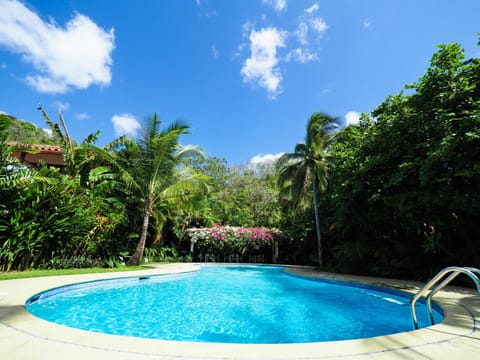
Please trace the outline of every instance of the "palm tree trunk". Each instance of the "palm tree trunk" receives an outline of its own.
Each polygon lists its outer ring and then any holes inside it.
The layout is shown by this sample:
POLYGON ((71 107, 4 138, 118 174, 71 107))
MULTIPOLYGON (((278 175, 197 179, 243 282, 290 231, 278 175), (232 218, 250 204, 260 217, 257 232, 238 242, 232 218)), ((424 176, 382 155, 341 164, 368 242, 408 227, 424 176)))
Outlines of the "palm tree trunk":
POLYGON ((321 242, 321 239, 320 222, 318 206, 317 182, 316 177, 316 173, 314 169, 313 172, 313 201, 315 218, 316 232, 317 238, 318 256, 319 268, 322 269, 323 267, 322 240, 321 242))
POLYGON ((150 206, 150 201, 151 200, 147 199, 145 207, 143 223, 141 236, 138 243, 135 251, 133 255, 129 259, 127 264, 128 266, 139 265, 143 255, 145 247, 150 215, 151 211, 150 206))

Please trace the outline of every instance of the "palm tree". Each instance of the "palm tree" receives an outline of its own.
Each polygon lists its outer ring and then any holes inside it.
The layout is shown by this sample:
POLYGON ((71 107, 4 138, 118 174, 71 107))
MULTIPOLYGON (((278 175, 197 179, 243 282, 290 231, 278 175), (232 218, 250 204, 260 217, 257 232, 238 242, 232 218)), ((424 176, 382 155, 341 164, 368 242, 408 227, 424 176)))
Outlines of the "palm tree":
POLYGON ((188 132, 188 126, 175 121, 168 129, 160 130, 160 122, 155 113, 152 117, 148 118, 143 127, 140 137, 136 142, 125 139, 124 143, 126 150, 123 154, 128 153, 128 157, 122 156, 122 152, 118 153, 119 157, 110 163, 120 176, 122 180, 139 200, 142 207, 142 215, 143 219, 141 233, 135 252, 128 261, 128 265, 138 265, 143 257, 150 218, 159 219, 155 216, 154 211, 173 201, 180 202, 186 202, 208 192, 208 187, 205 179, 199 176, 180 172, 178 166, 181 159, 186 156, 199 153, 198 149, 190 146, 184 147, 179 145, 179 137, 188 132))
POLYGON ((313 200, 317 240, 319 268, 323 268, 323 260, 321 236, 319 210, 319 194, 325 191, 327 184, 327 180, 330 155, 329 157, 328 148, 333 139, 333 131, 336 127, 335 119, 328 116, 322 113, 316 113, 311 116, 307 125, 307 130, 305 142, 297 144, 293 153, 286 153, 278 160, 279 172, 280 197, 287 199, 291 208, 296 208, 305 200, 306 196, 311 192, 313 200))

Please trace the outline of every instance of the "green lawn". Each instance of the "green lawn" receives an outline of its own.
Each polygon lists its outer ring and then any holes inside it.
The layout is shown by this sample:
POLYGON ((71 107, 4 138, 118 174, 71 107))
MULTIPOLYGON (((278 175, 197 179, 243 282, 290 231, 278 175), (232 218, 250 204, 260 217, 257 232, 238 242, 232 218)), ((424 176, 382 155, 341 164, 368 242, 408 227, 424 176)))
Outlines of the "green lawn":
POLYGON ((33 270, 18 272, 19 271, 6 272, 0 273, 0 280, 4 280, 26 278, 30 278, 47 276, 68 275, 78 274, 99 273, 107 273, 125 271, 133 271, 144 270, 149 267, 143 266, 121 266, 116 268, 98 268, 72 269, 50 270, 33 270))

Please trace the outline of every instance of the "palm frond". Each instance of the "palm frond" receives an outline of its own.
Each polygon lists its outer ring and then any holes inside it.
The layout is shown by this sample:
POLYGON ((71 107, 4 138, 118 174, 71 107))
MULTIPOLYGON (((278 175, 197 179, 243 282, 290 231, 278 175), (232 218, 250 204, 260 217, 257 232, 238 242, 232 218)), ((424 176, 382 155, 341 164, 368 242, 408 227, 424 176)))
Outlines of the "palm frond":
POLYGON ((304 203, 306 199, 310 198, 312 190, 316 187, 319 192, 326 190, 327 179, 330 162, 330 156, 328 150, 330 144, 332 143, 335 132, 337 119, 332 118, 327 115, 320 113, 316 113, 311 116, 307 125, 307 130, 305 142, 297 143, 293 153, 284 154, 279 160, 277 169, 279 177, 278 183, 280 188, 280 195, 284 202, 291 208, 295 208, 304 203), (311 183, 315 180, 316 184, 311 183))
POLYGON ((63 137, 64 145, 68 150, 69 154, 74 154, 74 145, 71 138, 67 127, 64 119, 63 115, 59 109, 58 112, 58 117, 60 121, 61 128, 64 130, 62 131, 64 135, 63 137))
POLYGON ((95 151, 95 156, 97 160, 107 165, 104 167, 100 167, 100 170, 93 170, 93 176, 97 175, 100 176, 106 176, 107 172, 106 168, 112 173, 116 173, 116 179, 124 184, 129 189, 133 189, 142 193, 143 193, 142 189, 138 182, 132 174, 123 166, 119 162, 119 158, 115 155, 105 149, 95 147, 91 150, 95 151))
POLYGON ((278 169, 282 169, 290 163, 295 163, 303 160, 303 156, 301 154, 295 153, 284 153, 277 161, 276 166, 278 169))
POLYGON ((99 130, 92 134, 90 134, 82 141, 81 145, 92 145, 97 141, 101 134, 101 133, 99 130))
POLYGON ((179 146, 176 153, 176 158, 182 159, 190 157, 194 157, 198 156, 198 157, 202 158, 206 157, 204 152, 200 147, 193 145, 185 145, 183 146, 179 146))
POLYGON ((161 122, 158 118, 156 113, 154 113, 153 116, 150 116, 145 119, 143 125, 140 130, 140 133, 138 139, 138 144, 144 151, 148 151, 151 146, 151 141, 157 137, 159 132, 159 127, 161 122))
POLYGON ((306 157, 309 151, 309 145, 306 144, 308 143, 302 143, 304 142, 296 144, 296 145, 294 149, 294 153, 291 154, 295 156, 300 158, 302 157, 306 157))
POLYGON ((121 147, 128 147, 129 144, 134 143, 136 144, 133 138, 123 135, 112 141, 106 145, 104 147, 105 150, 110 151, 117 149, 121 147))
POLYGON ((190 126, 180 120, 177 120, 173 122, 163 131, 166 133, 174 132, 178 131, 180 132, 179 135, 182 134, 188 134, 189 132, 190 126))
POLYGON ((93 169, 89 172, 89 181, 93 183, 96 183, 108 180, 112 180, 115 178, 115 174, 111 172, 110 168, 109 168, 105 166, 100 166, 102 167, 97 167, 93 169))
POLYGON ((185 203, 190 201, 193 199, 204 196, 208 194, 210 190, 207 179, 203 176, 198 174, 196 174, 186 178, 182 179, 174 183, 165 189, 161 192, 160 197, 165 201, 172 203, 185 203))
POLYGON ((0 174, 0 188, 7 189, 15 188, 19 188, 31 184, 36 181, 41 182, 49 182, 53 181, 53 179, 39 175, 37 171, 33 169, 26 167, 22 165, 10 165, 4 168, 0 174))
POLYGON ((53 122, 48 115, 41 104, 39 104, 37 109, 42 112, 41 113, 43 118, 52 131, 53 135, 59 140, 61 144, 64 144, 64 135, 61 130, 58 124, 53 123, 53 122))

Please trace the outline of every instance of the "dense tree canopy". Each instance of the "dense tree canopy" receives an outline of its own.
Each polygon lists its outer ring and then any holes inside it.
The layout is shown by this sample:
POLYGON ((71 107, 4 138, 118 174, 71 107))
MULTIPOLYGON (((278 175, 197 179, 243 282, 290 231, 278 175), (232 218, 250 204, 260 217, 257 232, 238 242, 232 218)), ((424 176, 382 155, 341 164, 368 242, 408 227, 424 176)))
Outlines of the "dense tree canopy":
POLYGON ((3 114, 4 118, 8 118, 11 120, 10 125, 7 131, 7 135, 8 141, 24 143, 33 144, 40 144, 55 145, 59 142, 51 135, 43 129, 38 128, 34 124, 24 121, 19 120, 11 116, 3 114))
POLYGON ((234 226, 252 227, 257 226, 278 228, 281 220, 280 206, 278 196, 277 179, 274 164, 261 164, 253 166, 228 166, 225 160, 213 157, 194 159, 188 162, 189 166, 211 179, 211 191, 207 200, 208 222, 197 218, 197 223, 191 225, 198 226, 210 226, 216 223, 234 226))
POLYGON ((441 46, 431 61, 431 65, 419 82, 406 86, 406 93, 389 96, 370 116, 364 116, 360 125, 342 130, 334 147, 335 165, 332 179, 329 208, 333 213, 330 220, 333 236, 337 242, 335 264, 344 269, 387 275, 406 276, 415 273, 425 276, 443 266, 478 264, 480 257, 476 227, 480 220, 480 65, 479 59, 465 60, 463 52, 459 45, 441 46))

